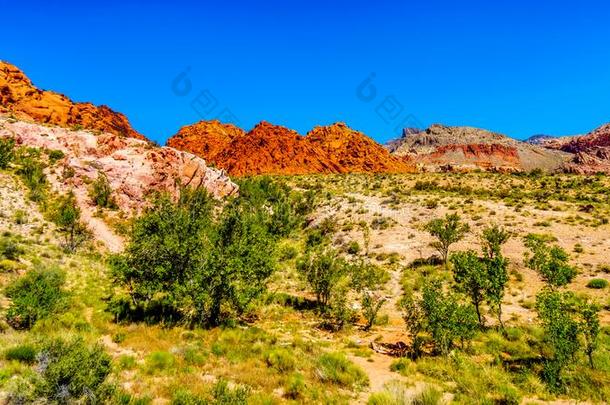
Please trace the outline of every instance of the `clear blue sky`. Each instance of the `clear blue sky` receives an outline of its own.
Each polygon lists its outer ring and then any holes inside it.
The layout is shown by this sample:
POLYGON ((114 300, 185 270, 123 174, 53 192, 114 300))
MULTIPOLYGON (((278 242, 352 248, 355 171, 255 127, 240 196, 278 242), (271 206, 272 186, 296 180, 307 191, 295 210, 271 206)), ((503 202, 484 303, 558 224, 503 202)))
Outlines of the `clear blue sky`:
POLYGON ((75 100, 106 104, 127 115, 136 129, 162 143, 183 125, 230 112, 246 130, 262 119, 306 132, 315 125, 343 121, 382 142, 394 136, 400 121, 480 126, 520 138, 539 133, 569 134, 586 132, 610 120, 610 4, 606 1, 550 2, 520 1, 329 1, 214 2, 158 1, 50 2, 0 0, 3 37, 0 58, 20 66, 38 87, 63 92, 75 100), (187 69, 191 86, 188 95, 183 81, 172 86, 175 77, 187 69), (361 84, 371 73, 375 74, 371 87, 361 84), (205 104, 207 94, 215 100, 205 104), (194 100, 199 114, 190 106, 194 100))

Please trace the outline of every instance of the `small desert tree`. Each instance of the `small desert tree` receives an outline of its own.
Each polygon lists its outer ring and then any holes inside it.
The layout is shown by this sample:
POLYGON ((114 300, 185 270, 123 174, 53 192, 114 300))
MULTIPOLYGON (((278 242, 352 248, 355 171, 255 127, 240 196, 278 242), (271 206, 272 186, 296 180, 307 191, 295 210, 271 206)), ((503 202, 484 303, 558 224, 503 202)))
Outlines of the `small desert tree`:
POLYGON ((424 311, 421 305, 421 301, 416 300, 412 292, 410 292, 404 296, 400 302, 400 307, 402 311, 402 316, 412 340, 412 347, 410 355, 413 361, 421 356, 422 352, 423 339, 421 335, 426 329, 427 325, 424 311))
POLYGON ((63 246, 66 251, 73 252, 87 239, 88 235, 87 229, 80 219, 81 212, 77 204, 75 196, 72 191, 67 194, 59 197, 56 201, 51 213, 51 218, 57 226, 59 231, 63 236, 63 246))
POLYGON ((382 285, 386 282, 389 277, 388 272, 364 259, 360 260, 350 265, 351 288, 361 296, 361 304, 364 316, 367 322, 363 330, 369 330, 374 324, 380 310, 387 299, 378 291, 382 285))
POLYGON ((568 293, 561 293, 550 289, 546 289, 538 295, 536 301, 536 308, 544 329, 546 338, 550 345, 552 353, 546 360, 543 371, 543 377, 548 386, 551 391, 558 392, 563 388, 562 371, 565 367, 573 358, 579 347, 579 341, 578 337, 579 329, 579 323, 572 317, 573 308, 571 304, 574 298, 568 293))
POLYGON ((489 282, 487 271, 485 264, 473 250, 463 252, 453 253, 450 260, 453 266, 454 278, 460 290, 464 293, 469 296, 476 311, 478 321, 480 326, 484 326, 484 319, 481 312, 481 306, 485 300, 489 282))
POLYGON ((151 208, 135 221, 128 246, 123 254, 113 257, 111 262, 112 274, 118 284, 125 286, 134 305, 146 308, 149 304, 160 303, 170 316, 163 320, 175 321, 174 314, 188 323, 215 326, 234 314, 241 315, 251 302, 265 290, 267 280, 275 268, 274 254, 275 244, 273 239, 269 237, 265 211, 244 202, 239 198, 229 201, 217 218, 212 213, 213 201, 204 189, 182 189, 177 203, 168 195, 163 195, 156 200, 151 208))
POLYGON ((434 219, 425 225, 425 230, 429 232, 436 240, 429 244, 430 246, 436 249, 440 255, 446 266, 448 263, 448 257, 450 246, 463 238, 469 229, 468 225, 461 222, 460 217, 455 213, 453 214, 448 214, 443 218, 434 219))
POLYGON ((530 251, 525 253, 525 263, 529 268, 538 272, 551 290, 569 284, 578 272, 574 267, 569 265, 569 256, 562 248, 556 245, 550 247, 547 239, 539 235, 529 234, 525 239, 525 245, 530 251))
POLYGON ((488 227, 483 230, 481 241, 483 249, 483 252, 486 258, 492 259, 501 254, 501 247, 507 242, 510 237, 510 233, 501 227, 497 225, 493 225, 488 227))
POLYGON ((193 299, 200 312, 206 314, 209 325, 216 326, 221 322, 221 310, 223 305, 240 315, 246 310, 251 302, 265 291, 268 279, 275 270, 275 262, 274 258, 275 244, 265 224, 265 214, 237 200, 224 208, 219 220, 213 230, 211 242, 213 247, 210 251, 204 267, 197 272, 198 288, 199 293, 193 299))
POLYGON ((431 281, 424 286, 422 298, 419 304, 425 314, 427 330, 432 337, 437 351, 446 356, 454 345, 456 340, 460 341, 462 346, 473 337, 478 324, 476 315, 471 306, 461 304, 455 294, 443 291, 442 284, 438 281, 431 281))
POLYGON ((487 283, 486 294, 488 303, 497 313, 500 327, 503 327, 502 314, 502 301, 504 296, 506 284, 508 281, 508 260, 503 256, 501 248, 510 238, 510 234, 505 230, 497 225, 494 225, 483 230, 482 243, 485 263, 487 272, 487 283))
POLYGON ((580 303, 578 310, 580 330, 584 339, 584 349, 588 359, 590 367, 594 369, 593 354, 597 347, 598 343, 598 338, 600 330, 600 326, 599 315, 600 307, 594 303, 587 301, 585 301, 580 303))
POLYGON ((340 280, 348 275, 348 266, 344 259, 340 258, 336 251, 331 248, 319 248, 309 252, 297 262, 297 268, 298 271, 307 283, 316 297, 316 301, 323 311, 327 308, 334 288, 338 285, 340 280))

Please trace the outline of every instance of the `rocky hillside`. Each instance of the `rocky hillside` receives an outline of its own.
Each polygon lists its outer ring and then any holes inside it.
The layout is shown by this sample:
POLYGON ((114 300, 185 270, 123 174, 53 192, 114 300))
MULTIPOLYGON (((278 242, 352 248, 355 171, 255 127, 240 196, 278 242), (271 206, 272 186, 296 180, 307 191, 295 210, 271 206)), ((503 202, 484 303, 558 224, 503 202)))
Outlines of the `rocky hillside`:
POLYGON ((526 171, 538 168, 545 170, 552 171, 560 169, 570 158, 569 154, 518 141, 500 134, 472 127, 451 127, 436 124, 421 132, 408 131, 399 141, 394 141, 391 145, 393 155, 398 156, 409 157, 425 170, 464 170, 481 169, 503 171, 526 171))
POLYGON ((226 149, 233 139, 244 135, 246 133, 240 128, 231 124, 224 124, 217 120, 201 121, 195 124, 182 127, 177 134, 176 134, 167 141, 167 145, 171 147, 205 157, 206 161, 216 165, 216 158, 219 153, 226 149))
POLYGON ((157 147, 144 140, 119 136, 111 133, 96 134, 90 131, 82 130, 75 131, 55 126, 48 126, 16 120, 12 118, 0 117, 0 137, 13 137, 17 145, 43 149, 61 151, 63 156, 55 165, 46 169, 48 179, 55 190, 62 193, 70 190, 74 191, 83 212, 83 216, 89 227, 99 239, 105 242, 111 250, 118 250, 119 244, 106 224, 94 214, 96 210, 89 196, 90 183, 102 173, 106 176, 112 189, 112 193, 120 211, 126 213, 137 212, 145 206, 148 195, 154 190, 167 191, 176 195, 180 184, 193 187, 203 187, 216 197, 220 198, 237 192, 237 186, 231 182, 223 171, 209 168, 202 159, 191 154, 168 147, 157 147))
POLYGON ((0 61, 0 113, 11 115, 16 118, 46 124, 56 125, 66 128, 95 130, 135 138, 144 139, 144 137, 133 129, 125 116, 112 110, 106 106, 96 106, 90 103, 73 102, 67 97, 61 94, 36 88, 24 73, 16 67, 8 63, 0 61))
POLYGON ((217 121, 202 122, 183 128, 166 142, 170 146, 194 153, 220 168, 226 169, 231 175, 285 174, 336 173, 367 172, 413 172, 414 166, 401 158, 394 157, 380 145, 360 132, 351 129, 342 123, 317 127, 304 136, 290 129, 265 122, 260 123, 247 133, 232 125, 222 124, 217 121))
POLYGON ((569 171, 580 173, 592 173, 601 172, 610 173, 610 124, 606 124, 583 136, 574 137, 563 142, 559 147, 562 151, 570 153, 574 155, 573 160, 566 166, 569 171))

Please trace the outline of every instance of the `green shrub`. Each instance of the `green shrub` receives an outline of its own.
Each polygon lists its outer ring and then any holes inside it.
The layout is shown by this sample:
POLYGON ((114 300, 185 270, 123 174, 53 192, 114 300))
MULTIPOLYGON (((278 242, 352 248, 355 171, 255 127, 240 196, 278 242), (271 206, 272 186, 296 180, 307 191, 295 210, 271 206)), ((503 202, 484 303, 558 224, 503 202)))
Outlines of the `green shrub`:
POLYGON ((12 138, 2 137, 0 140, 0 169, 6 169, 13 159, 14 157, 14 152, 15 140, 12 138))
MULTIPOLYGON (((153 206, 134 222, 129 243, 123 254, 111 258, 112 277, 118 286, 129 286, 130 299, 141 310, 160 320, 171 322, 183 320, 189 323, 215 326, 236 316, 242 315, 251 303, 265 291, 267 281, 275 269, 275 240, 270 237, 262 219, 266 211, 253 211, 252 207, 236 199, 230 201, 218 216, 212 216, 213 201, 204 189, 182 189, 177 203, 168 195, 162 195, 154 202, 153 206), (155 301, 162 295, 163 302, 155 301)), ((124 303, 115 306, 116 315, 129 316, 129 309, 124 303)))
POLYGON ((419 393, 412 399, 411 404, 414 405, 436 405, 441 403, 442 397, 442 393, 434 387, 427 387, 419 393))
POLYGON ((65 155, 61 150, 48 150, 47 153, 47 155, 52 163, 54 163, 59 160, 63 159, 65 155))
POLYGON ((359 389, 368 386, 369 382, 366 373, 347 359, 342 353, 325 353, 318 358, 316 372, 318 377, 321 381, 336 384, 343 387, 353 389, 359 389))
POLYGON ((70 192, 56 199, 51 211, 51 218, 58 228, 63 237, 62 247, 68 252, 73 252, 89 237, 89 233, 81 219, 81 212, 73 192, 70 192))
POLYGON ((66 296, 63 290, 63 286, 65 282, 65 277, 63 272, 57 269, 34 269, 27 272, 24 276, 17 279, 10 284, 6 289, 5 295, 12 300, 7 312, 6 317, 9 324, 16 329, 29 329, 35 324, 37 320, 44 318, 56 312, 63 306, 66 296))
POLYGON ((265 359, 268 366, 273 368, 280 372, 286 372, 294 370, 296 366, 296 361, 294 357, 288 350, 280 348, 276 348, 278 349, 273 349, 266 354, 265 359))
POLYGON ((246 387, 238 386, 234 388, 230 388, 226 380, 220 379, 215 385, 213 389, 214 404, 219 405, 246 405, 248 398, 250 390, 246 387))
POLYGON ((106 208, 113 209, 117 208, 115 200, 112 194, 113 191, 107 177, 103 172, 99 172, 97 178, 91 185, 89 192, 89 196, 93 201, 95 205, 101 208, 106 208))
POLYGON ((0 272, 16 272, 20 267, 19 263, 15 262, 16 261, 6 259, 2 259, 1 261, 0 259, 0 272))
POLYGON ((569 265, 569 256, 562 248, 556 245, 552 246, 548 246, 548 238, 540 235, 530 234, 525 237, 525 245, 531 252, 526 252, 525 257, 526 265, 533 270, 537 271, 550 288, 555 288, 568 285, 578 273, 574 267, 569 265))
POLYGON ((596 278, 597 279, 592 279, 587 283, 587 287, 589 288, 596 289, 603 289, 608 287, 608 281, 604 279, 596 278))
POLYGON ((54 340, 44 345, 38 357, 38 365, 37 369, 43 379, 37 380, 35 391, 38 397, 44 398, 51 402, 66 403, 91 403, 102 402, 113 393, 105 381, 111 370, 111 359, 99 345, 88 347, 81 338, 77 338, 67 341, 60 339, 54 340))
POLYGON ((17 171, 25 184, 29 189, 28 197, 33 201, 38 202, 43 202, 46 197, 46 191, 48 186, 48 182, 44 173, 44 166, 40 161, 39 152, 32 150, 28 150, 24 156, 20 157, 20 167, 17 171))
POLYGON ((15 224, 20 225, 27 223, 28 219, 27 214, 24 210, 16 210, 13 216, 13 221, 14 219, 15 224))
POLYGON ((158 372, 166 370, 172 368, 175 364, 175 360, 174 356, 170 353, 162 351, 158 351, 150 354, 146 359, 146 364, 147 372, 152 374, 158 372))
POLYGON ((348 246, 347 249, 347 253, 354 255, 358 254, 359 253, 361 249, 359 243, 356 241, 351 241, 348 246))
POLYGON ((4 355, 7 360, 14 360, 29 364, 33 364, 35 362, 38 351, 36 347, 30 344, 22 344, 10 348, 5 351, 4 355))
POLYGON ((172 396, 171 405, 208 405, 210 401, 206 401, 198 396, 185 389, 181 388, 174 392, 172 396))
POLYGON ((0 237, 0 255, 6 259, 15 261, 25 252, 14 239, 9 237, 0 237))
POLYGON ((306 386, 305 380, 302 374, 298 373, 293 373, 295 374, 290 375, 286 382, 285 387, 285 394, 287 398, 293 399, 297 399, 302 397, 306 391, 307 387, 306 386))

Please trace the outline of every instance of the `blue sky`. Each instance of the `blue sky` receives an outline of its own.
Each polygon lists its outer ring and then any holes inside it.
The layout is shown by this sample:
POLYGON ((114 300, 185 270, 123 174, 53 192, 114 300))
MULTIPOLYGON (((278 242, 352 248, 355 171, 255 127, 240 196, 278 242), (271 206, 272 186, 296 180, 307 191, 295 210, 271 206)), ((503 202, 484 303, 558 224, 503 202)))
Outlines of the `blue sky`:
POLYGON ((341 120, 381 142, 394 137, 399 126, 439 124, 479 126, 520 138, 539 133, 562 135, 586 132, 610 120, 610 3, 601 1, 556 2, 426 1, 273 1, 264 3, 225 1, 204 2, 174 1, 37 2, 0 0, 3 17, 0 59, 16 64, 40 87, 61 92, 76 100, 105 104, 126 114, 137 130, 162 143, 183 125, 220 116, 248 129, 262 119, 305 133, 314 126, 341 120))

